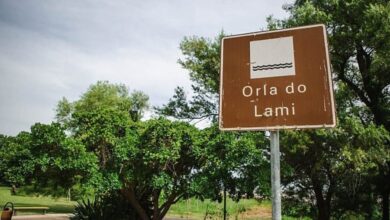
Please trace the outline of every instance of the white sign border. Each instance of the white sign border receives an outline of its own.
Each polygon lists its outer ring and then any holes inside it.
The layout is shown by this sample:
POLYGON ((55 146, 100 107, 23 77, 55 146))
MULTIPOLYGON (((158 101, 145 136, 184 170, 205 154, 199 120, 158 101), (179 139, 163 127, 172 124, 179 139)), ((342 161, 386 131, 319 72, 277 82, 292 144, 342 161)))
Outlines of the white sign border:
POLYGON ((219 129, 223 131, 256 131, 254 130, 263 131, 267 130, 270 131, 274 130, 295 129, 301 129, 324 128, 334 128, 336 125, 336 118, 334 97, 333 90, 333 85, 331 69, 330 64, 329 54, 328 43, 326 28, 324 24, 317 24, 315 25, 310 25, 291 28, 268 31, 253 32, 249 33, 234 35, 226 36, 221 39, 221 53, 220 76, 219 113, 219 129), (225 128, 223 127, 222 108, 223 86, 223 55, 224 43, 225 39, 238 38, 238 37, 253 36, 271 33, 283 32, 288 31, 294 30, 314 28, 315 27, 321 27, 323 28, 325 48, 327 67, 326 71, 328 75, 328 79, 330 91, 330 98, 332 110, 332 124, 303 125, 283 126, 273 126, 251 127, 241 127, 225 128))

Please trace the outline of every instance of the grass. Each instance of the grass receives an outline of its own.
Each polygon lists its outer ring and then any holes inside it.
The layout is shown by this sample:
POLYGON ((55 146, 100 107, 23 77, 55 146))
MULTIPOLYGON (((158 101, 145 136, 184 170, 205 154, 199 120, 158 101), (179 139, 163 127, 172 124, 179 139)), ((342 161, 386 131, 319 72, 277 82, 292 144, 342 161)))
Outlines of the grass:
MULTIPOLYGON (((76 202, 72 201, 68 201, 64 198, 55 198, 47 196, 29 196, 11 195, 10 187, 0 187, 0 206, 3 206, 7 202, 12 202, 16 206, 25 206, 29 207, 34 206, 45 206, 49 207, 48 213, 72 213, 74 209, 76 202)), ((31 214, 35 212, 29 212, 27 213, 23 212, 23 214, 31 214)), ((40 210, 35 213, 42 213, 40 210)))
MULTIPOLYGON (((76 204, 74 201, 68 201, 64 198, 55 198, 48 196, 15 195, 11 195, 10 187, 0 187, 0 206, 4 205, 7 202, 13 202, 15 206, 46 206, 50 208, 48 213, 72 213, 76 204)), ((168 216, 174 216, 184 218, 199 219, 203 219, 207 211, 209 216, 216 220, 223 216, 223 204, 210 201, 210 200, 201 201, 194 199, 181 201, 171 207, 168 216)), ((260 203, 255 200, 242 200, 238 203, 235 202, 229 199, 227 202, 228 213, 232 220, 233 218, 239 214, 252 208, 260 206, 270 208, 269 202, 260 203)), ((32 214, 35 212, 24 212, 21 214, 32 214)), ((39 210, 35 213, 41 213, 39 210)))
MULTIPOLYGON (((167 216, 174 217, 179 217, 185 219, 205 219, 206 213, 209 218, 216 219, 222 219, 223 215, 223 203, 213 202, 209 200, 201 201, 194 199, 190 199, 186 200, 183 200, 172 206, 167 216)), ((271 210, 271 204, 267 201, 261 203, 253 199, 243 199, 238 203, 235 202, 228 198, 227 203, 227 212, 230 219, 243 219, 243 214, 253 209, 261 208, 267 211, 271 210)), ((251 218, 247 216, 245 219, 260 219, 258 218, 251 218)), ((270 219, 268 218, 259 218, 262 219, 270 219)))
MULTIPOLYGON (((11 195, 10 187, 0 187, 0 204, 1 208, 7 202, 13 202, 15 206, 46 206, 50 208, 48 213, 72 213, 76 204, 74 201, 68 201, 64 198, 54 198, 49 196, 11 195)), ((223 215, 223 203, 219 203, 208 200, 202 201, 195 199, 189 199, 187 200, 183 200, 172 206, 168 213, 168 217, 176 217, 184 219, 191 219, 195 220, 199 219, 203 220, 207 212, 208 219, 222 219, 223 215)), ((243 199, 238 203, 237 203, 228 198, 227 203, 227 210, 229 219, 261 220, 270 219, 271 205, 270 201, 259 202, 253 199, 243 199), (264 215, 263 217, 256 216, 263 211, 264 215), (254 210, 256 210, 256 215, 254 211, 254 210)), ((30 214, 41 213, 41 211, 34 212, 24 212, 21 214, 30 214)), ((297 219, 283 216, 283 219, 288 220, 297 219)))

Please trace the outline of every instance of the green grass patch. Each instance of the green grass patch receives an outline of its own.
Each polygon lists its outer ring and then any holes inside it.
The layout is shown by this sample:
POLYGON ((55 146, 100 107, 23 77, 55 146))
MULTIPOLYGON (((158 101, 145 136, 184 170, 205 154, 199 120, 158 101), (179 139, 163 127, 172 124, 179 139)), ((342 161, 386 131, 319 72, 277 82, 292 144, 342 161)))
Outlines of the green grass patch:
MULTIPOLYGON (((7 202, 12 202, 16 206, 25 206, 29 207, 36 206, 45 206, 49 207, 48 213, 72 213, 77 202, 72 201, 68 201, 64 198, 54 198, 50 196, 43 196, 15 195, 11 195, 10 187, 0 187, 0 206, 3 206, 7 202)), ((35 212, 23 213, 24 214, 31 214, 35 212)), ((34 213, 42 213, 40 210, 34 213)))
MULTIPOLYGON (((69 201, 65 198, 56 198, 49 196, 41 196, 43 195, 36 196, 28 194, 29 195, 11 195, 10 187, 0 187, 0 204, 1 208, 6 202, 13 202, 15 206, 25 206, 29 207, 36 206, 46 206, 50 208, 48 213, 72 213, 76 204, 74 201, 69 201)), ((208 219, 223 219, 223 203, 214 202, 209 200, 202 201, 193 198, 180 201, 172 206, 168 213, 168 217, 176 217, 186 219, 201 219, 203 220, 207 212, 208 219)), ((247 217, 243 217, 243 213, 248 212, 251 210, 261 208, 265 210, 271 210, 271 203, 267 201, 260 202, 253 199, 242 199, 237 203, 228 198, 227 203, 227 212, 230 219, 242 219, 249 220, 269 219, 271 218, 247 217)), ((22 212, 19 214, 42 214, 41 210, 36 212, 22 212)), ((285 216, 283 216, 283 220, 289 220, 298 219, 285 216)))
MULTIPOLYGON (((168 213, 168 216, 173 217, 178 217, 186 219, 204 219, 207 214, 208 219, 223 219, 223 203, 214 202, 209 200, 202 201, 195 199, 189 199, 181 201, 173 205, 168 213)), ((271 209, 271 205, 268 201, 262 202, 257 201, 253 199, 241 199, 238 203, 228 198, 227 203, 227 213, 230 219, 240 219, 241 214, 257 207, 261 207, 267 209, 271 209)))

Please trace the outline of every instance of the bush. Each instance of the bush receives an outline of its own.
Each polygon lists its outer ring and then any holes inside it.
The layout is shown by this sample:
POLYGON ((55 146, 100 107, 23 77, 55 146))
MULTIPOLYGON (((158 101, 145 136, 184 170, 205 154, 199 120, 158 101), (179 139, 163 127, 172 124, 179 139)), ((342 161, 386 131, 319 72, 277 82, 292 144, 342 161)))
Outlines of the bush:
POLYGON ((135 219, 139 219, 129 203, 121 194, 115 191, 116 192, 111 192, 105 195, 99 196, 92 201, 90 199, 84 200, 79 201, 75 209, 74 216, 71 220, 109 220, 116 219, 114 220, 135 219))
POLYGON ((302 218, 310 216, 310 217, 314 218, 315 214, 313 207, 308 203, 306 202, 293 199, 287 199, 283 200, 283 206, 282 208, 283 212, 282 214, 284 215, 293 217, 301 219, 302 218))

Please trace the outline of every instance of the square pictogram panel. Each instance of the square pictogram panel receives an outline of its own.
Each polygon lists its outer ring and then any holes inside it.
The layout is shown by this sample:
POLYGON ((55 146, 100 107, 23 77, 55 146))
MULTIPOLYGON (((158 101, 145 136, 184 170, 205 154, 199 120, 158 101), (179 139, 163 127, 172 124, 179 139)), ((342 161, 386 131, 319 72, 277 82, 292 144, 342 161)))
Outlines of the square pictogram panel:
POLYGON ((261 78, 265 78, 283 76, 295 75, 294 49, 293 48, 293 37, 292 36, 288 37, 284 37, 272 39, 253 41, 250 42, 250 75, 251 79, 261 78))

